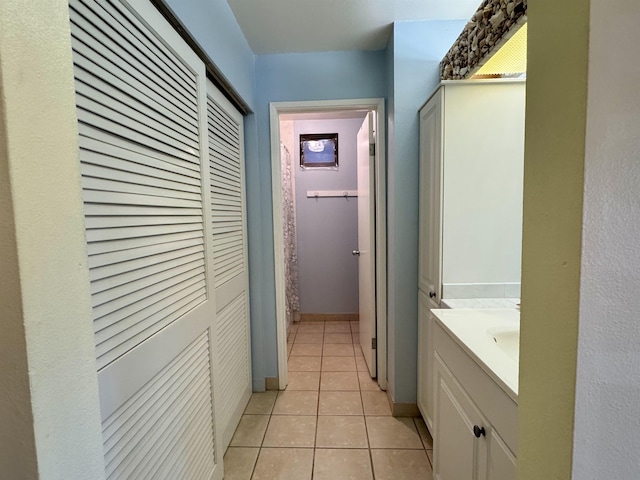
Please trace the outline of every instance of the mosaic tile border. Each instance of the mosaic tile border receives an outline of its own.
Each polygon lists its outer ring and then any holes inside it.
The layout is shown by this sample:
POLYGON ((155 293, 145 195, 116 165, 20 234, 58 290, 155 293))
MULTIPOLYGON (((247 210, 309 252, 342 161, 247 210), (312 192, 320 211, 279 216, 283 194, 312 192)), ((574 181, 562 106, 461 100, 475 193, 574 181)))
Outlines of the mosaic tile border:
POLYGON ((479 8, 466 25, 458 38, 440 63, 440 80, 458 80, 468 78, 473 71, 482 64, 491 53, 505 43, 517 29, 521 25, 526 21, 527 0, 484 0, 479 8))

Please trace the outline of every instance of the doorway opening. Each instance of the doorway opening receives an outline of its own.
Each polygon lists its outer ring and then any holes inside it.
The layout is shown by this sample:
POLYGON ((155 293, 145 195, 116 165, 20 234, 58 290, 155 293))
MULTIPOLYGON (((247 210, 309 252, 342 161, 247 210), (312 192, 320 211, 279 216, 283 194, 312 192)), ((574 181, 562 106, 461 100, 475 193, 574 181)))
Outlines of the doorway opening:
MULTIPOLYGON (((283 172, 283 165, 300 170, 297 154, 300 149, 299 135, 294 135, 290 121, 311 124, 310 120, 351 119, 361 123, 356 148, 358 179, 357 187, 333 190, 317 189, 306 189, 305 185, 298 185, 298 198, 307 198, 312 202, 320 202, 324 197, 335 196, 346 197, 338 200, 349 202, 352 209, 357 202, 358 222, 357 244, 348 250, 349 256, 354 255, 358 272, 358 308, 360 315, 360 342, 372 377, 376 377, 380 388, 386 389, 387 366, 386 361, 386 276, 385 131, 384 99, 358 99, 348 100, 296 102, 279 102, 270 104, 271 159, 272 183, 278 359, 278 383, 281 390, 287 386, 287 323, 296 317, 294 307, 287 295, 287 268, 291 266, 285 262, 285 242, 284 215, 292 196, 286 196, 287 171, 283 172), (289 155, 288 162, 283 159, 283 155, 289 155)), ((318 224, 322 229, 321 218, 310 218, 318 224)), ((336 133, 326 131, 305 133, 336 133)), ((338 168, 341 156, 337 156, 338 168)))

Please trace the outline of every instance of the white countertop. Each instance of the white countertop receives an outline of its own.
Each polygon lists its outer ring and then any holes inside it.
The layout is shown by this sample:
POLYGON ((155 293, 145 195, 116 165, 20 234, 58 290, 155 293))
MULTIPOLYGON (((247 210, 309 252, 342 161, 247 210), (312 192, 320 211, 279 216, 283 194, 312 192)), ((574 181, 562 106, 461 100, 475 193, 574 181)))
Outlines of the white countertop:
POLYGON ((520 312, 512 307, 508 309, 436 309, 432 310, 438 322, 449 334, 513 400, 517 402, 518 386, 519 362, 512 358, 507 353, 497 346, 496 342, 488 331, 490 329, 511 328, 519 328, 520 318, 520 312))

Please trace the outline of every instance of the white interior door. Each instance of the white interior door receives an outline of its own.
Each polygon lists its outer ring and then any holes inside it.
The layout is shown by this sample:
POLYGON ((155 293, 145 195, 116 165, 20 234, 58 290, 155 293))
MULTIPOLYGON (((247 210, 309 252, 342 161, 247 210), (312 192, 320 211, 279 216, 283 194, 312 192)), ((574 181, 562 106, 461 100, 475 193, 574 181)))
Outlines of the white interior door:
POLYGON ((375 173, 374 165, 375 157, 375 147, 374 128, 374 113, 368 113, 357 135, 357 161, 358 225, 359 285, 359 302, 360 344, 372 378, 377 375, 376 350, 376 303, 375 280, 375 173))

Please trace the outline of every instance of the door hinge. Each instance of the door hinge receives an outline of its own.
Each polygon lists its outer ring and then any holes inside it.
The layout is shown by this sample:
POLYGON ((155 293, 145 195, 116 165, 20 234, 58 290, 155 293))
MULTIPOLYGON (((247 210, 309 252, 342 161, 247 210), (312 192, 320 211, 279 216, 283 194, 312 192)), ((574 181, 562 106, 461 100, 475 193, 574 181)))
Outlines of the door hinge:
POLYGON ((369 152, 370 156, 375 156, 375 152, 376 148, 375 147, 375 143, 371 143, 370 145, 369 143, 369 152))
POLYGON ((377 338, 372 338, 371 341, 371 348, 374 350, 378 349, 377 348, 377 338))

